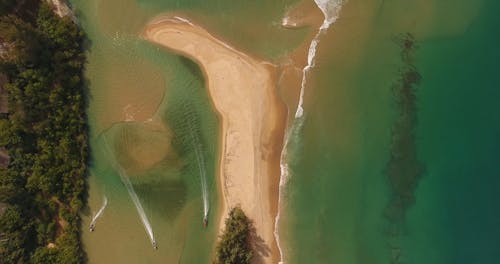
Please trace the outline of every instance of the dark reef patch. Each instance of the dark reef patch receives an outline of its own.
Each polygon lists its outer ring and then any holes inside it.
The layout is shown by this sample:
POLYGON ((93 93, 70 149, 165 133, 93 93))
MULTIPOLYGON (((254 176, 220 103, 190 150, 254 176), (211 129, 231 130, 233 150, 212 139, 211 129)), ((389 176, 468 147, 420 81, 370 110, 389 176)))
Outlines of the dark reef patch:
MULTIPOLYGON (((397 107, 397 115, 392 128, 392 134, 390 150, 390 158, 386 166, 385 171, 390 188, 391 194, 388 204, 385 210, 384 215, 389 222, 388 234, 391 238, 395 238, 401 235, 404 228, 405 216, 407 211, 415 202, 415 191, 419 181, 425 173, 424 165, 418 160, 417 153, 416 139, 417 115, 417 99, 416 92, 421 80, 421 76, 415 66, 414 52, 418 48, 415 38, 410 32, 396 36, 394 39, 395 43, 401 48, 401 65, 398 72, 398 78, 393 85, 392 89, 397 107)), ((391 263, 399 263, 399 259, 401 254, 401 249, 392 245, 391 248, 393 253, 391 263)))

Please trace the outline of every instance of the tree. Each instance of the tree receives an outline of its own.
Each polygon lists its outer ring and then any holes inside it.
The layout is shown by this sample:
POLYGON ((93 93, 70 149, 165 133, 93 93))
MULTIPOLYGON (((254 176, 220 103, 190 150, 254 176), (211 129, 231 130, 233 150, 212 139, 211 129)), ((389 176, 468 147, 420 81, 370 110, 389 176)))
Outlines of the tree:
MULTIPOLYGON (((0 56, 3 60, 0 64, 0 68, 8 78, 9 82, 5 86, 9 101, 9 115, 0 120, 0 145, 5 145, 10 157, 8 169, 0 168, 0 201, 6 203, 8 208, 5 214, 0 217, 0 232, 8 243, 0 243, 0 263, 83 263, 84 254, 79 235, 80 219, 79 212, 85 205, 84 199, 88 157, 88 137, 86 124, 85 105, 86 94, 83 79, 83 74, 85 59, 83 47, 84 34, 71 20, 56 16, 46 2, 41 0, 18 1, 9 14, 0 17, 0 56)), ((8 1, 0 0, 1 9, 8 1)))
POLYGON ((3 15, 9 12, 16 6, 17 2, 17 0, 0 0, 0 15, 3 15))
POLYGON ((225 221, 225 229, 216 248, 216 258, 215 263, 222 264, 246 264, 251 262, 253 254, 250 244, 250 237, 251 223, 240 207, 235 207, 230 211, 229 216, 225 221))
POLYGON ((0 17, 0 37, 2 44, 2 48, 7 50, 8 56, 3 59, 9 62, 19 63, 32 62, 37 59, 37 55, 41 47, 38 38, 37 32, 32 25, 14 15, 8 15, 0 17))
POLYGON ((11 136, 10 135, 10 125, 8 120, 4 119, 0 119, 0 147, 3 147, 9 144, 11 136))

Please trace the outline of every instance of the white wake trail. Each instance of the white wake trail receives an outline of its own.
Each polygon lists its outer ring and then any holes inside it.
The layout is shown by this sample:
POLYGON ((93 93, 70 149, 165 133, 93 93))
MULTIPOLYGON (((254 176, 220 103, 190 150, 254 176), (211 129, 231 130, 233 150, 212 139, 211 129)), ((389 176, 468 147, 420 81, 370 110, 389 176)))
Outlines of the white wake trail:
MULTIPOLYGON (((156 242, 152 228, 142 205, 139 198, 136 193, 131 182, 124 169, 120 165, 115 162, 114 166, 118 173, 122 182, 125 186, 136 208, 145 229, 154 248, 156 249, 156 242)), ((105 136, 103 136, 104 143, 109 152, 112 153, 108 144, 107 140, 105 136)))
POLYGON ((97 219, 101 216, 105 209, 107 205, 108 201, 107 197, 105 195, 104 198, 103 204, 96 214, 94 216, 90 224, 90 228, 91 230, 95 228, 95 226, 97 219))
POLYGON ((143 208, 139 198, 136 193, 128 177, 125 172, 122 168, 118 168, 119 175, 127 190, 137 210, 141 220, 148 235, 153 245, 156 243, 153 232, 152 228, 143 208))
POLYGON ((203 201, 204 211, 203 219, 206 220, 208 216, 209 210, 209 198, 207 182, 206 176, 205 163, 203 154, 200 147, 202 147, 193 131, 192 125, 190 121, 187 121, 190 133, 192 143, 194 148, 200 175, 201 187, 203 201))
POLYGON ((310 44, 308 52, 307 65, 303 68, 300 94, 296 112, 291 125, 285 133, 282 152, 280 158, 280 167, 281 171, 279 187, 278 202, 278 211, 275 220, 275 226, 274 235, 280 254, 280 264, 284 264, 284 256, 282 248, 280 244, 279 229, 279 222, 281 214, 281 206, 284 186, 285 186, 289 176, 289 167, 287 161, 287 151, 290 140, 298 137, 303 124, 303 117, 304 113, 303 104, 305 88, 307 83, 307 74, 315 65, 315 59, 317 47, 320 41, 321 35, 326 32, 330 25, 336 21, 343 4, 348 0, 313 0, 324 15, 324 20, 322 24, 310 44))

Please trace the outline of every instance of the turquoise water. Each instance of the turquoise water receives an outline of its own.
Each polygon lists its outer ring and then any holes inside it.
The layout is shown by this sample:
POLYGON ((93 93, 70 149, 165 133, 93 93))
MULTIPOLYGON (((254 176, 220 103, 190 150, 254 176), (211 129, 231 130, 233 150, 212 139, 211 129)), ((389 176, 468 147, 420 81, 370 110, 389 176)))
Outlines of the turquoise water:
POLYGON ((455 2, 431 1, 415 1, 400 3, 393 1, 352 1, 346 4, 340 19, 331 29, 319 46, 318 63, 313 76, 314 83, 306 94, 305 118, 301 136, 295 139, 293 157, 290 162, 292 173, 286 192, 286 217, 282 223, 291 233, 285 233, 286 260, 290 263, 496 263, 500 260, 498 245, 500 241, 500 215, 498 207, 500 180, 497 166, 500 129, 498 74, 500 52, 496 46, 500 38, 498 27, 500 4, 495 1, 455 2), (416 52, 416 66, 422 77, 422 82, 416 88, 417 122, 413 124, 416 136, 414 143, 418 159, 426 170, 414 189, 415 203, 404 210, 404 220, 398 224, 398 233, 393 233, 392 223, 384 216, 392 194, 385 169, 390 156, 392 129, 399 109, 391 87, 396 80, 401 63, 398 56, 399 48, 392 40, 393 35, 407 32, 416 34, 419 48, 416 52), (419 10, 425 10, 424 15, 419 15, 419 10))
POLYGON ((500 20, 498 16, 500 5, 497 1, 485 1, 479 15, 462 35, 451 38, 434 38, 423 43, 419 54, 419 67, 424 78, 419 96, 420 106, 420 120, 418 128, 420 155, 428 170, 417 191, 417 203, 408 216, 408 229, 413 230, 403 244, 408 251, 407 262, 416 263, 497 263, 500 259, 500 252, 498 246, 500 239, 500 212, 498 208, 500 180, 500 171, 498 167, 498 153, 500 129, 500 117, 499 106, 500 92, 498 88, 500 77, 497 73, 500 59, 500 50, 495 45, 500 39, 498 27, 500 20))

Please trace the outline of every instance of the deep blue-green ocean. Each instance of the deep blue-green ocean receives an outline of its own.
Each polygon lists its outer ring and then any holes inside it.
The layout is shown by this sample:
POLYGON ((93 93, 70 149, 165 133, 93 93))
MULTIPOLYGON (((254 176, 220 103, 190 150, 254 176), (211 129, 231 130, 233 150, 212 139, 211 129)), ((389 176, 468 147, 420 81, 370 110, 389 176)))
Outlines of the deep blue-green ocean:
POLYGON ((491 0, 477 1, 362 1, 350 0, 344 5, 338 21, 330 27, 318 46, 317 63, 311 78, 315 81, 305 94, 305 119, 300 136, 294 139, 290 179, 286 188, 284 227, 285 258, 288 263, 386 263, 445 264, 500 263, 500 157, 500 15, 500 2, 491 0), (420 82, 410 85, 412 94, 404 98, 394 90, 401 85, 402 74, 409 71, 420 75, 420 82), (407 32, 415 38, 410 63, 402 59, 403 48, 398 39, 407 32))

